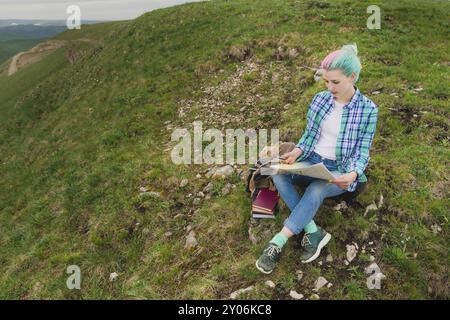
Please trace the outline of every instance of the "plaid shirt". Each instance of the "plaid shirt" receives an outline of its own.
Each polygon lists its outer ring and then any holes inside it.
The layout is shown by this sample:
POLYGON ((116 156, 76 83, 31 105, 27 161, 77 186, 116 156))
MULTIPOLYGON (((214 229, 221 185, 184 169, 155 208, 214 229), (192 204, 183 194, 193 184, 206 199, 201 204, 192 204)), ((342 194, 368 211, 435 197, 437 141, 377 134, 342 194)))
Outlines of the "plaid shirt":
MULTIPOLYGON (((370 159, 369 152, 375 133, 378 115, 378 106, 366 97, 355 87, 356 91, 352 99, 343 109, 341 124, 337 139, 336 150, 336 161, 339 172, 344 173, 348 173, 355 171, 358 175, 357 179, 348 187, 347 191, 353 192, 356 188, 357 182, 366 182, 367 178, 364 173, 370 159)), ((322 122, 331 112, 334 107, 334 99, 329 91, 324 91, 315 95, 309 107, 307 115, 307 126, 303 135, 297 145, 303 152, 297 161, 302 161, 307 159, 313 151, 315 146, 319 140, 321 133, 321 126, 322 122)))

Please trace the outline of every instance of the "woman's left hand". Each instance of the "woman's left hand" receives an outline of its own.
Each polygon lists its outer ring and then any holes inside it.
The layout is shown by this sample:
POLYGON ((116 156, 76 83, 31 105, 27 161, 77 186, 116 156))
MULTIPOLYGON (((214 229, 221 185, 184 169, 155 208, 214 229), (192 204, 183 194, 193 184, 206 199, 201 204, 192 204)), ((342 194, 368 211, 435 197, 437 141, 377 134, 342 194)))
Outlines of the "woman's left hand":
POLYGON ((347 190, 351 183, 352 183, 356 180, 357 176, 358 175, 354 172, 353 172, 342 175, 338 178, 328 181, 335 184, 342 189, 347 190))

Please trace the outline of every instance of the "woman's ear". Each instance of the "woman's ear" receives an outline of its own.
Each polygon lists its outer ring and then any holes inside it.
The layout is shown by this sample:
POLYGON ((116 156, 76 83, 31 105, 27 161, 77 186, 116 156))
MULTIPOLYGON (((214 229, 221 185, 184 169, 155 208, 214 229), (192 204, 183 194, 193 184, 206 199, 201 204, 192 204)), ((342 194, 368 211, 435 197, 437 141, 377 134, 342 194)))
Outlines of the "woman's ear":
POLYGON ((352 82, 353 84, 356 78, 356 73, 354 72, 352 72, 351 76, 350 74, 350 78, 352 82))

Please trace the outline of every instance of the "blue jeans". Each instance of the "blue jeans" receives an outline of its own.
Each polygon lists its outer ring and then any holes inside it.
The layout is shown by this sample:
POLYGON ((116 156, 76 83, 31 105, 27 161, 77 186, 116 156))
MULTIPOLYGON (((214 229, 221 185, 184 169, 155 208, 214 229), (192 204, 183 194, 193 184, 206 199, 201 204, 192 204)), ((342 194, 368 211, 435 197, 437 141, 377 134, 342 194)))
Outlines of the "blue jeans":
MULTIPOLYGON (((272 176, 273 181, 281 197, 292 212, 284 222, 284 226, 295 234, 299 234, 302 230, 314 217, 318 209, 325 198, 337 196, 348 191, 342 189, 333 183, 328 183, 328 181, 301 175, 288 175, 278 174, 272 176), (294 185, 303 183, 309 184, 301 198, 294 185)), ((314 151, 306 160, 301 162, 311 165, 322 162, 329 170, 337 176, 341 175, 337 168, 336 161, 323 158, 314 151)))

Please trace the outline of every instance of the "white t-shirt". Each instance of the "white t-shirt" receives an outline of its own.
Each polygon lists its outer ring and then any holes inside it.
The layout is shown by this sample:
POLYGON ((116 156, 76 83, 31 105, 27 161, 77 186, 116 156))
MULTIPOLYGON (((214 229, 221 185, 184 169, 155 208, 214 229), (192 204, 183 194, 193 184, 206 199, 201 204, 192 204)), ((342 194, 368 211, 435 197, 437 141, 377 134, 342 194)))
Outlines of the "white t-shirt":
POLYGON ((340 103, 335 100, 334 108, 328 116, 322 123, 321 128, 321 134, 319 140, 314 149, 314 152, 327 159, 336 160, 336 151, 337 138, 339 133, 343 111, 344 103, 340 103))

